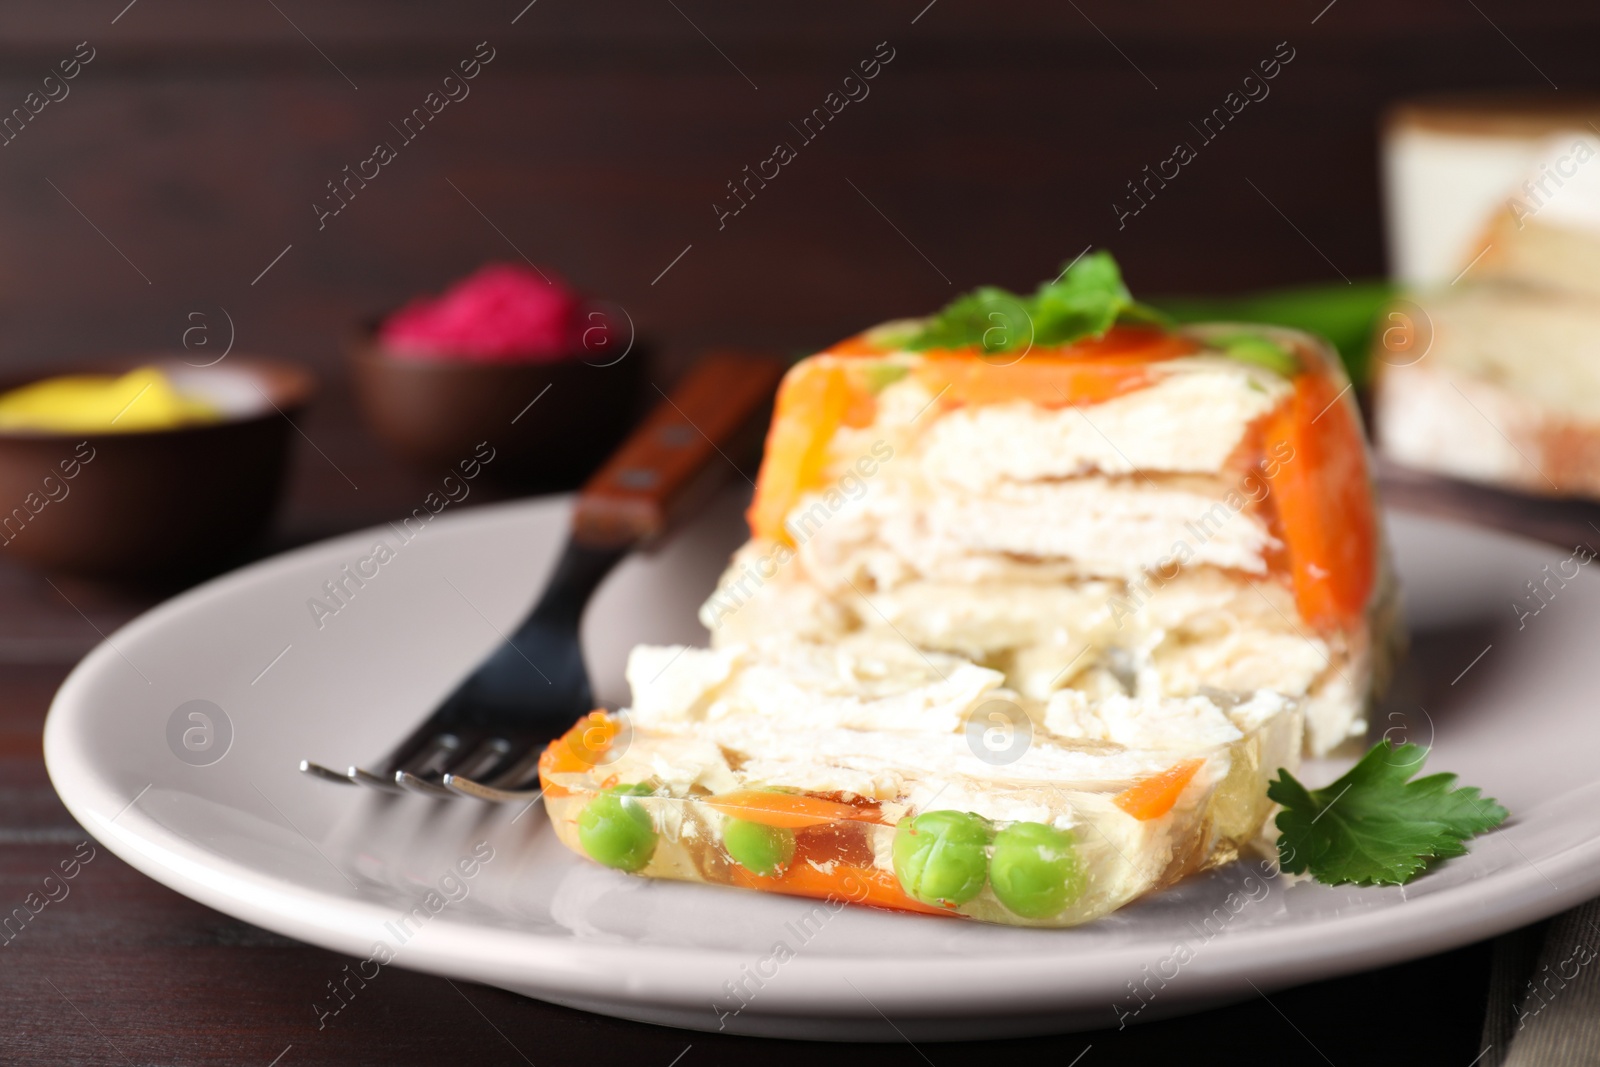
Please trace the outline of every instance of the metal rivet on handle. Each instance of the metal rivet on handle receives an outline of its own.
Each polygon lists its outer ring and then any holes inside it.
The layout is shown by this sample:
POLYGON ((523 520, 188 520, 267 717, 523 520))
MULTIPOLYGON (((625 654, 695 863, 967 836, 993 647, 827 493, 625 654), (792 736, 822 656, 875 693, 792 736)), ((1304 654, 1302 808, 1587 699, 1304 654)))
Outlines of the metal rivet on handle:
POLYGON ((695 440, 697 433, 691 426, 684 424, 673 424, 662 427, 658 432, 658 438, 661 444, 675 448, 687 446, 695 440))
POLYGON ((625 488, 636 490, 648 490, 656 487, 660 478, 659 474, 654 470, 646 468, 630 467, 618 471, 614 478, 615 482, 625 488))

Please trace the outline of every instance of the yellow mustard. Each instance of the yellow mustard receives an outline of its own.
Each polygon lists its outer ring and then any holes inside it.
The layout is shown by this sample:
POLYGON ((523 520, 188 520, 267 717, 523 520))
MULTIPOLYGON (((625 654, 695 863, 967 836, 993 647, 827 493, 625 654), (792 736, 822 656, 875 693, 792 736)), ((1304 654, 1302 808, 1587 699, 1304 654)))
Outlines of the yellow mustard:
POLYGON ((219 421, 223 413, 209 402, 178 390, 164 373, 155 367, 143 367, 118 377, 106 375, 78 375, 53 378, 23 386, 0 395, 0 431, 84 432, 103 433, 154 431, 219 421))

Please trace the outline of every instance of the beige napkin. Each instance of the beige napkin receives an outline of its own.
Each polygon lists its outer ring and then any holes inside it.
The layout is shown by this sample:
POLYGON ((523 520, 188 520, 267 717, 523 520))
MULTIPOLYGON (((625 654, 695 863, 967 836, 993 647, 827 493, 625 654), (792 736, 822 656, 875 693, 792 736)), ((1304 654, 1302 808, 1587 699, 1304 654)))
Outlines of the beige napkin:
POLYGON ((1495 942, 1488 1006, 1484 1028, 1481 1067, 1576 1067, 1600 1064, 1600 900, 1595 900, 1536 925, 1506 934, 1495 942))

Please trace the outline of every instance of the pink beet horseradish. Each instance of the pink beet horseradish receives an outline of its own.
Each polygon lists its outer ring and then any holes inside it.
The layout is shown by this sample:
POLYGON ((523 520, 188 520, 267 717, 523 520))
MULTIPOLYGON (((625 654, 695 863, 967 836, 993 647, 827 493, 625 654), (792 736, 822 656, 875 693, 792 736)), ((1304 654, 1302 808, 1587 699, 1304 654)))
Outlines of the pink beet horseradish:
POLYGON ((606 361, 614 357, 615 341, 609 317, 553 273, 510 262, 485 265, 436 296, 418 296, 390 315, 379 327, 378 339, 387 354, 398 358, 540 363, 571 359, 606 361))

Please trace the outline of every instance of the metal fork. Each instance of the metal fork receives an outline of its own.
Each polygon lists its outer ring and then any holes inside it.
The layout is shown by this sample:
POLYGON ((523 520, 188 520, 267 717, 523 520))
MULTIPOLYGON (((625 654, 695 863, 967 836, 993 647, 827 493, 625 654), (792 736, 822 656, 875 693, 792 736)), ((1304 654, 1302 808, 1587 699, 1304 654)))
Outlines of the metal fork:
POLYGON ((372 771, 353 765, 344 773, 305 759, 299 770, 324 781, 443 798, 463 796, 494 803, 532 801, 539 757, 546 743, 564 732, 594 706, 579 639, 579 625, 585 604, 612 568, 636 547, 660 537, 670 522, 722 480, 734 465, 728 454, 754 444, 783 366, 776 360, 724 351, 703 357, 577 494, 569 538, 544 593, 520 626, 372 771))

